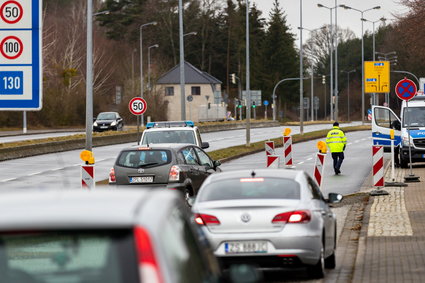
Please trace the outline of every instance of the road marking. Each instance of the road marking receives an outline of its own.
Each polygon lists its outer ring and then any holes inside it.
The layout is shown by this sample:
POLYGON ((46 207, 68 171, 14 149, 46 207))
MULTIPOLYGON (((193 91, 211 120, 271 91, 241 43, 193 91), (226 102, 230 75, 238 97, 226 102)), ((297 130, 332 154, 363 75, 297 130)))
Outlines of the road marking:
POLYGON ((12 178, 8 179, 5 179, 0 181, 1 182, 7 182, 12 181, 18 179, 16 178, 12 178))
POLYGON ((308 161, 314 159, 311 157, 305 160, 307 160, 308 161))
POLYGON ((304 163, 304 161, 297 163, 299 165, 304 163))
POLYGON ((359 143, 360 141, 361 140, 358 140, 354 141, 354 143, 359 143))
POLYGON ((347 145, 352 145, 352 143, 348 143, 347 145))
POLYGON ((42 172, 36 172, 34 173, 29 174, 26 176, 32 176, 44 173, 42 172))
POLYGON ((60 168, 51 169, 48 171, 54 171, 52 172, 57 171, 64 169, 64 167, 60 168))
POLYGON ((364 138, 362 139, 360 140, 362 141, 366 141, 368 139, 364 138))

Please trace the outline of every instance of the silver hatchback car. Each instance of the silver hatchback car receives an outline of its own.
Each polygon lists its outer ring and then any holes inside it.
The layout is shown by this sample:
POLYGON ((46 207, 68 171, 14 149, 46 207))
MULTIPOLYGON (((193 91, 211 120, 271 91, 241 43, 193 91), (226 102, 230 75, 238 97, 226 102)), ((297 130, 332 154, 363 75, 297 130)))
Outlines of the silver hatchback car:
POLYGON ((323 197, 315 181, 303 171, 276 169, 232 171, 212 175, 206 179, 201 188, 192 208, 195 222, 202 226, 211 244, 215 254, 220 260, 224 268, 230 263, 246 263, 255 264, 261 268, 280 268, 292 266, 307 266, 310 276, 316 278, 324 277, 324 268, 335 268, 336 230, 336 219, 328 204, 342 201, 342 195, 331 193, 327 200, 323 197))

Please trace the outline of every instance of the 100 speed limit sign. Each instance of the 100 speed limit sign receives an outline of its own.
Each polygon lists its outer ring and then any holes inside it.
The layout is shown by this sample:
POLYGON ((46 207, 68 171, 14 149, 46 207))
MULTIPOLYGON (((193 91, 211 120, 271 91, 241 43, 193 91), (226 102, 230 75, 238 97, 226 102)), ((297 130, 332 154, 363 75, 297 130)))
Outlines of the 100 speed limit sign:
POLYGON ((136 98, 131 99, 129 103, 129 109, 132 114, 137 115, 141 115, 146 112, 147 108, 147 103, 144 99, 139 97, 134 97, 136 98))

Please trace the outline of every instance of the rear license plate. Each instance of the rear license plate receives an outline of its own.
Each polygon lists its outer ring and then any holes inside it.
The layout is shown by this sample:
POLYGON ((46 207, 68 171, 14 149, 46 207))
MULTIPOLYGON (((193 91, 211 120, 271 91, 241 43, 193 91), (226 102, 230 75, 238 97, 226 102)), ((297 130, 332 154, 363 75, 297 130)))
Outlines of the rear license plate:
POLYGON ((107 126, 102 126, 99 128, 106 129, 109 127, 107 126))
POLYGON ((143 177, 132 177, 128 178, 130 179, 130 183, 153 183, 153 176, 145 176, 143 177))
POLYGON ((225 253, 228 254, 232 254, 251 253, 267 253, 268 249, 268 246, 266 241, 241 241, 239 242, 226 242, 225 245, 225 253))

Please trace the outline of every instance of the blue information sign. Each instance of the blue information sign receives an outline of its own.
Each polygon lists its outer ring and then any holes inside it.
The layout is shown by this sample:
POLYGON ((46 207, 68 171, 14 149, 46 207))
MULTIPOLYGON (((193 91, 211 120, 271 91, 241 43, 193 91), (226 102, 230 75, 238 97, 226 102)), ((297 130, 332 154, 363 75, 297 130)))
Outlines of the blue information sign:
POLYGON ((40 110, 42 107, 42 91, 41 28, 41 0, 0 0, 0 104, 0 110, 40 110))
POLYGON ((264 100, 263 103, 263 105, 268 106, 269 105, 269 101, 268 100, 264 100))

